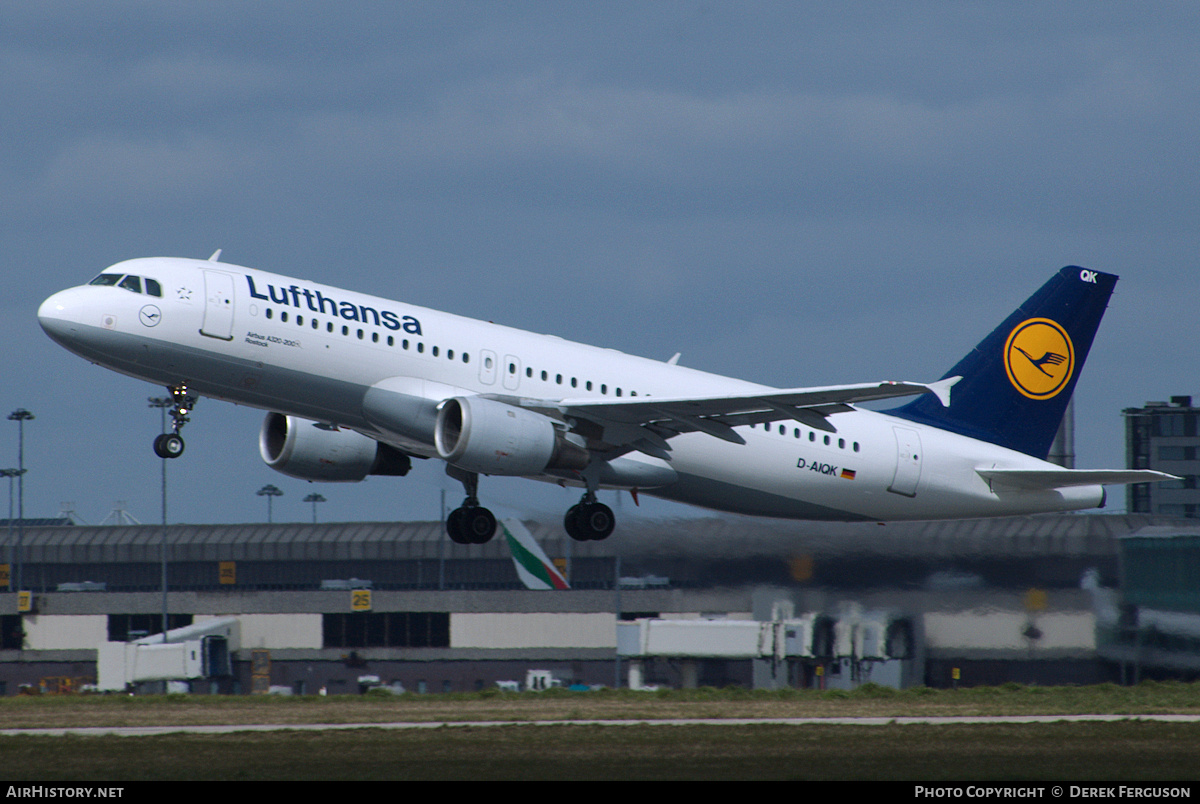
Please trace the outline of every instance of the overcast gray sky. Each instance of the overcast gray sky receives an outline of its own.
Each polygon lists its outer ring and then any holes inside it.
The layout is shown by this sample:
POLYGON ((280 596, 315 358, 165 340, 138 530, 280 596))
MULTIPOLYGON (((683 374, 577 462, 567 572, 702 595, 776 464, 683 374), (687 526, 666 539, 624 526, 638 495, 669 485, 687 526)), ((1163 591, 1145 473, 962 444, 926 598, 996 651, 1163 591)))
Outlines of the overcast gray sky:
MULTIPOLYGON (((299 2, 283 2, 0 2, 0 241, 4 254, 2 413, 23 405, 38 417, 26 427, 27 515, 52 516, 66 500, 94 524, 120 500, 142 521, 157 521, 159 463, 149 447, 160 417, 145 401, 162 390, 87 364, 46 339, 34 317, 40 300, 123 259, 142 256, 208 257, 217 247, 232 262, 663 359, 680 350, 686 365, 780 386, 938 377, 1060 266, 1076 263, 1122 276, 1077 391, 1077 449, 1083 469, 1124 466, 1121 408, 1196 392, 1200 168, 1200 4, 1100 3, 299 2)), ((281 487, 275 519, 306 520, 305 494, 324 493, 323 519, 436 518, 441 488, 456 505, 462 490, 429 461, 404 478, 317 487, 273 473, 257 457, 261 412, 203 400, 186 430, 187 454, 171 464, 172 521, 231 522, 264 519, 263 484, 281 487)), ((520 481, 484 480, 480 495, 498 514, 561 514, 579 493, 520 481)), ((0 465, 16 465, 16 424, 0 435, 0 465)))

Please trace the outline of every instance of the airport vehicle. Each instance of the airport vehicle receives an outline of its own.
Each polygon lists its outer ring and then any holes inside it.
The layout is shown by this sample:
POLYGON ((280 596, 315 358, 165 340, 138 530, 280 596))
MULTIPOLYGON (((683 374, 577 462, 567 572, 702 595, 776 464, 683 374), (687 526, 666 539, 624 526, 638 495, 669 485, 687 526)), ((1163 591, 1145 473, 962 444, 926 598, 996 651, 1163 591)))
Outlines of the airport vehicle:
POLYGON ((812 388, 777 389, 666 363, 225 263, 211 259, 147 258, 118 262, 85 285, 58 292, 42 303, 37 316, 48 335, 68 350, 109 369, 167 387, 174 401, 172 431, 155 439, 155 453, 173 459, 185 450, 180 433, 200 395, 268 410, 260 435, 260 453, 270 467, 294 477, 317 481, 358 481, 370 474, 404 475, 414 459, 440 459, 465 488, 466 499, 446 520, 448 535, 458 543, 485 543, 496 530, 495 517, 478 501, 480 475, 522 476, 584 488, 583 497, 565 513, 564 527, 575 540, 604 539, 614 528, 613 512, 595 497, 600 488, 626 489, 725 511, 781 518, 876 521, 1000 516, 1093 508, 1105 504, 1104 485, 1166 479, 1158 472, 1069 470, 1044 462, 1117 277, 1075 266, 1063 268, 939 381, 927 383, 891 381, 812 388), (886 413, 858 408, 856 403, 911 395, 917 398, 886 413))

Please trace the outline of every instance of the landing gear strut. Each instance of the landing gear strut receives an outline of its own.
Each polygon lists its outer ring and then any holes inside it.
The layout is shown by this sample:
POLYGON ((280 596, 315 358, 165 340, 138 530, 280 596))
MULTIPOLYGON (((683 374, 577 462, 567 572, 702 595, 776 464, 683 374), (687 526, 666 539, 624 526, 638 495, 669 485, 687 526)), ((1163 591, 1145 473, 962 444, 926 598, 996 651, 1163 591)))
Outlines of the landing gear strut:
POLYGON ((196 398, 188 393, 187 385, 180 384, 167 387, 171 394, 172 406, 169 411, 172 418, 172 432, 161 434, 154 439, 153 448, 156 455, 161 458, 177 458, 184 452, 185 444, 178 431, 189 421, 188 413, 195 407, 196 398))
POLYGON ((480 505, 477 497, 478 485, 478 473, 463 471, 447 464, 447 474, 463 483, 467 495, 461 507, 454 509, 448 516, 446 522, 447 533, 452 541, 459 544, 482 544, 488 542, 494 535, 496 528, 496 519, 490 510, 480 505))

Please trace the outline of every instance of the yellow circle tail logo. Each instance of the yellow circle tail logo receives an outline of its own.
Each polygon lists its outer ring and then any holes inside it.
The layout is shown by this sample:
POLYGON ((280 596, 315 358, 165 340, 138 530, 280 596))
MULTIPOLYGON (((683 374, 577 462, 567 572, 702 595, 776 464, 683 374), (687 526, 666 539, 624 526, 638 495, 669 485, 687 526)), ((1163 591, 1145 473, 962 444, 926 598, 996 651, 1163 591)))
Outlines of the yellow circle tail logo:
POLYGON ((1039 400, 1049 399, 1057 395, 1068 383, 1073 374, 1074 364, 1074 353, 1072 341, 1065 329, 1055 321, 1044 318, 1033 318, 1025 321, 1016 326, 1008 337, 1004 351, 1004 363, 1009 380, 1020 393, 1029 398, 1039 400))

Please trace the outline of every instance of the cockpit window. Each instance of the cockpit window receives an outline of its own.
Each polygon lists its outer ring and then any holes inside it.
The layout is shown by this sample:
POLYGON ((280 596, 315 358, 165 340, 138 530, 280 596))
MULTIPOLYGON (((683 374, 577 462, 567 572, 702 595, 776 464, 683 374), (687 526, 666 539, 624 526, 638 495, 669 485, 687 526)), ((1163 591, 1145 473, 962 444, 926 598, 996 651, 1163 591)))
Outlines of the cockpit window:
POLYGON ((143 280, 146 294, 162 298, 162 288, 160 283, 154 279, 144 278, 134 275, 129 275, 102 273, 93 279, 89 284, 97 286, 113 286, 120 287, 135 293, 143 293, 143 280))

